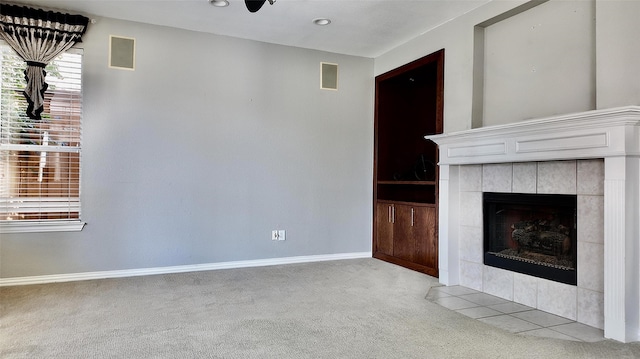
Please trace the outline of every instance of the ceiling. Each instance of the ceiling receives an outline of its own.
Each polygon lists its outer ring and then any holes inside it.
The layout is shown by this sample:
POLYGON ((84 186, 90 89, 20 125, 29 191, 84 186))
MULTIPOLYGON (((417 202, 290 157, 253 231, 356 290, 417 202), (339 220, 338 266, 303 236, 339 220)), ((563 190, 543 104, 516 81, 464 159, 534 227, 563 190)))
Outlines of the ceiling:
POLYGON ((483 5, 491 0, 297 0, 278 0, 272 5, 267 1, 258 12, 250 13, 242 0, 230 0, 230 6, 222 8, 211 6, 208 0, 8 0, 12 2, 82 14, 97 20, 101 17, 106 17, 224 35, 265 42, 365 57, 374 58, 452 19, 483 5), (332 23, 326 26, 316 26, 312 21, 316 18, 330 18, 332 23))

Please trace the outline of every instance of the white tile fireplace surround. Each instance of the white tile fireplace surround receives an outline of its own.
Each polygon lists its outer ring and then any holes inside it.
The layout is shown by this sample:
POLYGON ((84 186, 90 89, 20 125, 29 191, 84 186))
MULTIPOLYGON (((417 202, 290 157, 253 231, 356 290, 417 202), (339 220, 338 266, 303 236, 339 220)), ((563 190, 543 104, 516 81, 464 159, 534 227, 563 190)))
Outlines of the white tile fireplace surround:
POLYGON ((620 108, 590 111, 426 137, 437 143, 440 149, 439 258, 440 282, 446 285, 462 285, 604 329, 605 337, 624 342, 640 341, 640 105, 620 108), (483 265, 482 192, 565 194, 577 195, 578 214, 577 218, 577 285, 573 286, 483 265))

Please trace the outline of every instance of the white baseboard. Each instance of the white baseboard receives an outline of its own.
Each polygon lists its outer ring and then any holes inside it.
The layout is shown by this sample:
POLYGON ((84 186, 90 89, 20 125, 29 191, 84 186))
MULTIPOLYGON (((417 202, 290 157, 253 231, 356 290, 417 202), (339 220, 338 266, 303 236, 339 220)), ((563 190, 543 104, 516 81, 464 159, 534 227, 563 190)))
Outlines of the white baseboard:
POLYGON ((151 275, 178 273, 227 269, 269 266, 277 265, 351 259, 364 258, 371 258, 371 252, 357 252, 353 253, 346 253, 336 254, 303 256, 279 258, 225 262, 177 266, 120 270, 91 272, 51 275, 5 278, 0 278, 0 287, 11 286, 65 282, 97 279, 129 277, 151 275))

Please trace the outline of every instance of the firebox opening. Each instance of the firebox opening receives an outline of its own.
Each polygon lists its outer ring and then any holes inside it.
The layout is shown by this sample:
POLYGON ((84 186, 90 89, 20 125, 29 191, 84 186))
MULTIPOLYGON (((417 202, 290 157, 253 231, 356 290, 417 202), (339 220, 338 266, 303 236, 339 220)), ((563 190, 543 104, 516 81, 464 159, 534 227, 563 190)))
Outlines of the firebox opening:
POLYGON ((572 285, 577 283, 577 262, 576 215, 577 201, 575 195, 499 193, 485 192, 483 196, 484 240, 484 264, 496 267, 572 285))

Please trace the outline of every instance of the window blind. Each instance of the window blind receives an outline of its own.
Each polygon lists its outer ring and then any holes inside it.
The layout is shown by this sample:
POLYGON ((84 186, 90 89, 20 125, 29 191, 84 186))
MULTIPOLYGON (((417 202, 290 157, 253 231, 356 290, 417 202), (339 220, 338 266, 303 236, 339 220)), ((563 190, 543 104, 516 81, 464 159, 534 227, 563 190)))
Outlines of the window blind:
POLYGON ((80 50, 73 49, 64 53, 51 62, 45 69, 47 73, 46 82, 50 85, 45 93, 44 110, 40 121, 31 119, 24 114, 28 104, 22 92, 25 86, 24 71, 24 62, 7 44, 0 44, 0 224, 9 221, 42 222, 80 220, 81 113, 82 103, 81 78, 82 54, 80 50))

